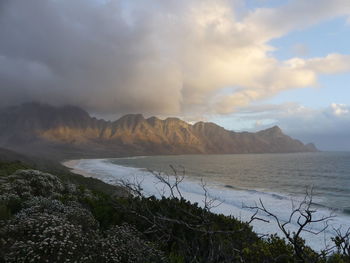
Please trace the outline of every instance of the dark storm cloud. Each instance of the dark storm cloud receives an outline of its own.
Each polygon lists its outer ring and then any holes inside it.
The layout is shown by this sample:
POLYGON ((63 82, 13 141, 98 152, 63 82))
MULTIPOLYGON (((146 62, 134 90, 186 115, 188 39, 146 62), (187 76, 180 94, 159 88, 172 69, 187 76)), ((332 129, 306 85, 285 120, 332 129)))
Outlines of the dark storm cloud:
POLYGON ((33 100, 40 100, 51 103, 58 104, 67 103, 80 105, 94 111, 176 111, 177 105, 166 99, 171 94, 176 104, 177 91, 162 88, 171 78, 166 71, 160 79, 160 70, 162 66, 147 40, 148 35, 147 22, 142 23, 138 20, 137 27, 127 23, 121 8, 117 2, 103 4, 92 1, 69 1, 35 0, 30 1, 12 0, 1 2, 0 30, 1 34, 0 49, 0 81, 1 89, 0 104, 4 105, 33 100), (148 78, 159 78, 157 83, 147 83, 148 78))

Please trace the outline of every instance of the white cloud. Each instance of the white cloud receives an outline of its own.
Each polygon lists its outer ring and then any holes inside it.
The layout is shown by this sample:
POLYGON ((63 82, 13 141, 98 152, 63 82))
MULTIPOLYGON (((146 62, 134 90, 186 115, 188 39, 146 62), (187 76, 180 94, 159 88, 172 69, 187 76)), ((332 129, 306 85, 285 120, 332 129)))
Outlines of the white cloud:
POLYGON ((238 122, 242 119, 251 124, 251 130, 255 131, 271 127, 273 125, 279 125, 285 133, 306 143, 313 142, 322 150, 350 150, 350 106, 342 103, 333 103, 326 107, 319 109, 314 109, 295 103, 286 103, 278 105, 266 105, 252 106, 241 108, 240 113, 231 117, 231 122, 238 122))
POLYGON ((301 0, 293 0, 295 1, 290 1, 285 5, 275 8, 262 8, 254 10, 249 16, 245 18, 244 22, 248 31, 252 32, 260 37, 261 42, 265 42, 271 39, 282 36, 288 32, 295 30, 299 30, 316 24, 322 21, 328 20, 334 17, 349 15, 350 13, 350 2, 347 0, 307 0, 309 1, 301 0))
POLYGON ((338 116, 345 115, 349 114, 349 107, 347 105, 343 104, 332 103, 331 105, 332 111, 333 109, 333 114, 337 115, 338 116))
POLYGON ((0 30, 2 34, 0 45, 0 56, 8 61, 0 66, 0 106, 30 100, 40 100, 60 104, 67 103, 79 105, 97 113, 115 113, 142 112, 148 114, 172 114, 192 116, 201 116, 208 113, 224 114, 233 112, 239 107, 248 105, 252 102, 273 96, 288 89, 302 88, 316 85, 318 75, 350 71, 349 56, 338 54, 306 60, 298 58, 286 61, 280 61, 270 55, 272 48, 268 42, 293 30, 303 28, 333 17, 350 13, 349 0, 299 0, 291 1, 286 5, 275 8, 255 10, 242 18, 236 14, 241 1, 217 0, 142 0, 135 2, 126 0, 97 2, 93 0, 59 1, 35 0, 31 1, 11 0, 2 5, 0 20, 0 30))
POLYGON ((286 63, 290 65, 294 68, 301 68, 308 69, 320 74, 332 74, 341 73, 345 72, 350 71, 350 55, 330 54, 325 57, 321 58, 316 58, 305 60, 299 58, 288 60, 286 63))

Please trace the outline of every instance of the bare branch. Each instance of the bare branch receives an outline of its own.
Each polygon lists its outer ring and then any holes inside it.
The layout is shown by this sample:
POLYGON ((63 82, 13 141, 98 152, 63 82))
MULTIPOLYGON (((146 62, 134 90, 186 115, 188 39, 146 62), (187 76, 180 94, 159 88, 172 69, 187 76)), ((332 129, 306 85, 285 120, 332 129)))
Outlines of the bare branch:
POLYGON ((184 197, 183 196, 179 188, 179 186, 184 179, 185 175, 185 170, 183 170, 182 175, 179 175, 176 169, 171 165, 170 166, 171 170, 173 171, 173 175, 170 176, 169 174, 165 173, 158 172, 150 170, 149 171, 158 181, 158 183, 160 183, 164 185, 163 191, 163 195, 164 197, 165 191, 166 193, 165 188, 170 191, 170 197, 174 198, 178 198, 182 199, 184 197))
POLYGON ((208 190, 206 186, 206 182, 203 181, 203 179, 201 179, 201 186, 204 193, 204 201, 203 199, 204 208, 206 211, 211 212, 211 209, 215 208, 219 206, 224 202, 222 201, 220 201, 216 198, 210 197, 209 191, 208 190))
POLYGON ((335 247, 338 249, 338 253, 339 252, 346 256, 350 258, 350 229, 349 227, 346 231, 342 231, 342 229, 341 228, 335 229, 333 228, 336 233, 336 237, 333 238, 333 242, 335 243, 335 247))
POLYGON ((310 190, 307 189, 304 198, 297 206, 292 199, 292 209, 287 220, 285 221, 281 220, 278 216, 265 207, 265 206, 261 199, 259 199, 259 205, 255 204, 254 206, 243 206, 243 208, 247 208, 255 211, 250 220, 249 223, 251 223, 255 220, 259 220, 264 222, 268 222, 270 221, 258 216, 257 216, 259 212, 268 217, 272 218, 278 226, 281 231, 286 239, 293 245, 295 254, 301 262, 306 262, 306 256, 304 252, 304 243, 302 242, 301 233, 306 232, 316 235, 324 232, 329 226, 329 221, 335 216, 331 214, 328 216, 323 216, 319 218, 315 218, 314 215, 317 211, 312 208, 313 204, 313 189, 310 190), (316 223, 320 223, 324 221, 324 227, 317 231, 312 230, 312 225, 316 223), (293 223, 294 221, 297 227, 296 231, 292 232, 289 228, 293 223))
POLYGON ((143 191, 142 184, 144 180, 145 179, 139 180, 134 177, 132 182, 129 180, 119 180, 119 184, 127 189, 133 196, 142 197, 143 197, 143 191))

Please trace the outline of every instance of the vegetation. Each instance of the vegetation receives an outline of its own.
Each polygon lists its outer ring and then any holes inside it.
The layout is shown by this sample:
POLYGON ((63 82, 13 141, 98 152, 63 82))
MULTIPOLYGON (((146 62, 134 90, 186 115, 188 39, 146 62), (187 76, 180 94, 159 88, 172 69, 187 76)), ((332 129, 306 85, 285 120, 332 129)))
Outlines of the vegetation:
POLYGON ((107 184, 99 180, 92 178, 88 178, 78 174, 75 174, 69 171, 68 168, 55 161, 31 156, 24 155, 8 150, 0 148, 0 177, 3 175, 9 175, 20 169, 34 169, 49 173, 54 174, 63 181, 64 181, 94 190, 99 191, 106 193, 110 195, 127 195, 127 192, 123 188, 107 184))
MULTIPOLYGON (((83 179, 65 172, 58 172, 54 175, 36 170, 30 170, 30 166, 21 162, 0 162, 0 262, 151 262, 183 263, 188 262, 281 262, 290 262, 345 263, 350 262, 349 249, 349 233, 341 234, 334 238, 335 250, 332 254, 317 253, 305 245, 300 237, 289 233, 292 241, 275 236, 261 237, 254 233, 250 225, 234 218, 210 213, 210 200, 204 208, 189 202, 174 194, 168 198, 157 199, 153 197, 146 198, 138 195, 126 195, 118 189, 105 191, 102 184, 97 188, 83 179)), ((172 190, 176 191, 176 185, 172 190)))

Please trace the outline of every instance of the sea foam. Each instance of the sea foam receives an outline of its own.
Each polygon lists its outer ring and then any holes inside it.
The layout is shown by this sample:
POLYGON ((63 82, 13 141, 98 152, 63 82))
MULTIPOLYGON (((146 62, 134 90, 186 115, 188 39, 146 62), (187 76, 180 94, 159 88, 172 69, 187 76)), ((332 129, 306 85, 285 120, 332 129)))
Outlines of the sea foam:
MULTIPOLYGON (((246 206, 255 206, 261 200, 267 209, 278 216, 281 222, 288 220, 290 214, 292 210, 293 202, 295 206, 304 197, 300 196, 290 196, 277 193, 254 190, 241 190, 234 186, 223 185, 213 182, 207 182, 206 186, 210 198, 215 199, 219 206, 212 208, 212 212, 234 217, 243 221, 249 221, 256 210, 247 209, 246 206)), ((163 195, 168 196, 170 192, 151 172, 144 169, 122 166, 114 164, 109 159, 82 159, 74 162, 75 164, 74 168, 89 174, 95 178, 99 179, 109 184, 118 185, 123 181, 140 184, 145 195, 149 196, 153 195, 159 198, 163 195)), ((308 232, 303 232, 302 237, 306 240, 306 244, 318 251, 322 250, 328 245, 332 245, 331 239, 335 234, 334 230, 340 227, 345 230, 350 227, 350 217, 342 213, 329 210, 321 207, 317 209, 317 213, 315 213, 315 218, 327 217, 331 214, 336 215, 329 223, 329 227, 318 236, 308 232)), ((190 177, 186 177, 184 181, 178 186, 184 198, 203 207, 204 201, 204 191, 200 181, 190 177)), ((255 232, 263 235, 276 233, 283 238, 283 235, 273 218, 269 217, 259 212, 258 216, 269 222, 267 223, 260 220, 256 220, 251 223, 255 232)), ((324 223, 318 223, 311 226, 310 231, 317 232, 324 228, 324 223)), ((295 221, 287 228, 292 232, 297 229, 297 225, 295 221)), ((170 176, 168 179, 174 182, 175 178, 170 176)))

